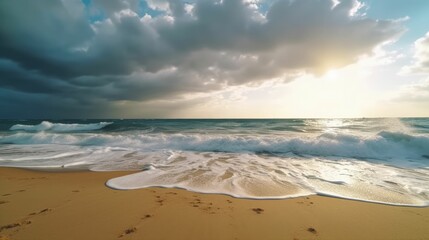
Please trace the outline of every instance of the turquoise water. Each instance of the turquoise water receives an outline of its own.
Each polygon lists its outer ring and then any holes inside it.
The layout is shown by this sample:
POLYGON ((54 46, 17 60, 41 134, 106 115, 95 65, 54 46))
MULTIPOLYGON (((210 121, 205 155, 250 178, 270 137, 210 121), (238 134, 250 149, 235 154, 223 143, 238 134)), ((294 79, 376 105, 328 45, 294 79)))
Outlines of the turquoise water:
POLYGON ((154 186, 179 187, 199 192, 228 194, 233 196, 245 198, 284 198, 315 194, 389 204, 417 206, 427 206, 429 202, 429 118, 408 118, 404 119, 262 119, 158 120, 120 120, 116 119, 90 120, 0 120, 0 166, 8 166, 56 170, 77 170, 88 169, 94 171, 139 170, 138 172, 119 178, 109 180, 108 186, 120 189, 130 189, 154 186))

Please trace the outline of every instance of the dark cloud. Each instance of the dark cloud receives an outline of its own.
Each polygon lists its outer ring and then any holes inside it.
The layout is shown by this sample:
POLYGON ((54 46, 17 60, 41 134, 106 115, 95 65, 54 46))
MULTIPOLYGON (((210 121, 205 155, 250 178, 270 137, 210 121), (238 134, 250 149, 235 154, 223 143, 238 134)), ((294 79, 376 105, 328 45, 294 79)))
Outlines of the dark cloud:
POLYGON ((185 95, 219 90, 235 85, 260 83, 268 79, 281 77, 286 74, 302 71, 318 74, 330 68, 343 66, 353 63, 360 55, 370 53, 374 47, 401 34, 404 30, 397 21, 370 19, 356 13, 358 2, 354 0, 342 0, 337 6, 330 0, 275 1, 265 7, 267 11, 258 10, 257 5, 238 0, 184 2, 177 0, 150 0, 146 2, 135 0, 107 1, 93 0, 88 6, 77 0, 60 1, 48 0, 29 1, 19 0, 0 0, 0 89, 8 99, 14 99, 2 116, 36 116, 31 110, 33 105, 44 106, 46 114, 70 116, 111 116, 114 108, 120 105, 127 109, 118 111, 122 113, 132 110, 130 106, 144 102, 176 99, 179 103, 185 95))
POLYGON ((83 14, 83 6, 77 1, 43 1, 31 2, 19 0, 17 1, 5 0, 0 2, 0 35, 2 40, 0 46, 0 57, 10 59, 29 69, 41 71, 47 74, 60 75, 81 74, 73 72, 73 68, 68 67, 81 57, 71 50, 83 44, 94 36, 93 30, 83 14))

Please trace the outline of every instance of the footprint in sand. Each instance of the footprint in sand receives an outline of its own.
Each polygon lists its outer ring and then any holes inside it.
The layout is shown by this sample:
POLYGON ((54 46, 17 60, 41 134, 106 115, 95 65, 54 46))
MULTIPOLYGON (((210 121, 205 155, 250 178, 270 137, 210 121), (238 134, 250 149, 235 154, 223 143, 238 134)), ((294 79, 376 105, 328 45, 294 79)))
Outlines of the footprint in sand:
POLYGON ((14 228, 22 225, 19 223, 11 223, 13 224, 8 224, 0 227, 0 232, 6 229, 9 229, 14 228))
POLYGON ((300 204, 306 204, 306 206, 309 206, 314 204, 314 202, 308 202, 308 203, 301 201, 295 203, 300 204))
POLYGON ((163 206, 164 199, 163 201, 163 199, 159 199, 155 201, 161 206, 163 206))
MULTIPOLYGON (((10 202, 8 201, 0 201, 0 205, 3 204, 10 202)), ((1 239, 0 238, 0 240, 1 240, 1 239)))
POLYGON ((158 195, 156 196, 155 196, 157 200, 155 201, 161 206, 163 206, 163 202, 166 200, 160 198, 162 197, 158 195))
POLYGON ((137 228, 136 227, 132 227, 130 228, 129 228, 125 230, 124 231, 120 236, 119 234, 119 238, 121 238, 125 236, 133 233, 137 231, 137 228))
POLYGON ((29 220, 24 220, 24 221, 16 223, 8 224, 0 227, 0 232, 4 230, 15 228, 30 224, 33 223, 29 220))
POLYGON ((49 208, 46 208, 42 210, 39 212, 39 214, 51 211, 53 210, 49 208))
POLYGON ((202 208, 202 210, 210 214, 215 214, 216 213, 213 209, 213 208, 209 206, 207 207, 202 208))
POLYGON ((196 198, 194 199, 192 200, 194 201, 188 202, 194 207, 199 207, 200 204, 203 204, 200 199, 196 198))
POLYGON ((264 209, 260 208, 252 208, 251 210, 258 214, 262 214, 260 213, 264 212, 264 209))
POLYGON ((317 232, 315 228, 311 227, 310 227, 306 230, 309 232, 315 234, 317 234, 317 232))
POLYGON ((52 209, 48 208, 46 208, 38 212, 34 212, 29 214, 31 216, 37 215, 48 212, 52 211, 52 209))
POLYGON ((152 217, 154 215, 146 214, 145 216, 141 218, 142 220, 147 219, 152 217))

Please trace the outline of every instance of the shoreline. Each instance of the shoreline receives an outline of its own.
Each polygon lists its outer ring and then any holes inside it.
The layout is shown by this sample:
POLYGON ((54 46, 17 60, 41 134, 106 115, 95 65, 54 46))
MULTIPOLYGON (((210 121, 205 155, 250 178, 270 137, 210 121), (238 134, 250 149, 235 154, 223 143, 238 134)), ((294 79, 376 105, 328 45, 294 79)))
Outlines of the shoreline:
MULTIPOLYGON (((340 199, 344 200, 361 202, 374 204, 378 204, 390 206, 406 207, 415 208, 425 208, 429 207, 429 203, 426 205, 417 205, 399 204, 375 201, 372 201, 355 198, 350 198, 333 195, 316 193, 307 195, 300 195, 285 197, 262 197, 258 198, 246 197, 241 197, 225 193, 213 192, 206 192, 194 191, 190 189, 174 186, 170 187, 162 186, 153 186, 142 188, 135 188, 125 189, 117 188, 107 185, 109 179, 103 184, 108 188, 113 190, 124 191, 130 191, 142 189, 156 188, 163 189, 175 189, 183 191, 186 191, 198 194, 221 195, 237 199, 252 200, 258 201, 259 200, 284 200, 309 197, 315 196, 340 199)), ((92 171, 88 169, 82 168, 53 168, 39 167, 41 168, 33 167, 26 167, 0 166, 0 168, 7 168, 39 172, 65 173, 70 172, 86 172, 103 173, 112 172, 121 173, 121 175, 114 177, 119 177, 124 176, 135 173, 141 172, 141 170, 125 170, 103 171, 92 171)))
POLYGON ((0 167, 0 239, 180 239, 369 239, 423 239, 429 237, 429 208, 390 205, 315 195, 284 199, 241 199, 222 194, 211 194, 190 192, 184 189, 155 187, 146 189, 126 190, 109 189, 105 184, 108 179, 125 175, 131 172, 50 171, 0 167))

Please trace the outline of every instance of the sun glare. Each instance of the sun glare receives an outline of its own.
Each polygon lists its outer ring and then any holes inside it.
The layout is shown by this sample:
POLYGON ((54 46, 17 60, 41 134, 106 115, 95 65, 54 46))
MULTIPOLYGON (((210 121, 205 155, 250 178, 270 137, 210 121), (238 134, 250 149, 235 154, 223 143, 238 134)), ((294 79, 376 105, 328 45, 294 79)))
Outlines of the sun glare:
POLYGON ((330 69, 332 70, 327 71, 323 78, 327 79, 328 80, 332 80, 330 81, 338 79, 339 75, 339 74, 338 70, 334 69, 330 69))

